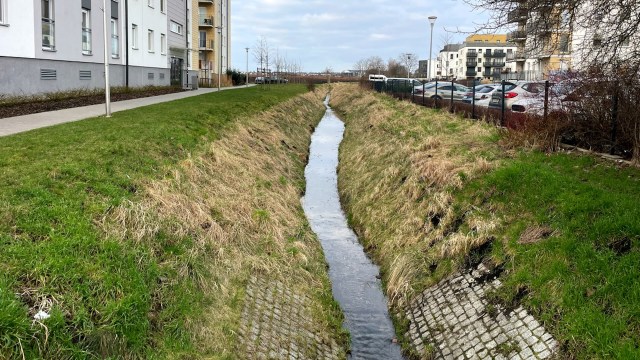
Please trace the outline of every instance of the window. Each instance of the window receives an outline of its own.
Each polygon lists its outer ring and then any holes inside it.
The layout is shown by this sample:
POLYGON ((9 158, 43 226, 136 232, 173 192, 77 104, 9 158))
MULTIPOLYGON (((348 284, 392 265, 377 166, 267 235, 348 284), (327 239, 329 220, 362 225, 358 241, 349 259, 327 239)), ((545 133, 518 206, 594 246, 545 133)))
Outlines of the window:
POLYGON ((118 20, 116 19, 111 19, 111 54, 112 58, 118 58, 119 56, 119 46, 118 25, 118 20))
POLYGON ((453 54, 450 54, 450 59, 453 59, 453 54))
POLYGON ((41 0, 42 27, 42 48, 45 50, 55 50, 55 32, 54 9, 54 0, 41 0))
POLYGON ((133 49, 137 49, 139 48, 138 39, 139 36, 138 31, 138 27, 136 24, 132 24, 132 28, 131 37, 132 40, 131 45, 133 49))
POLYGON ((161 42, 161 54, 166 54, 166 36, 165 34, 161 34, 161 38, 160 36, 161 42))
POLYGON ((177 23, 173 21, 170 21, 170 31, 171 31, 180 35, 182 35, 183 27, 182 25, 177 23))
POLYGON ((163 13, 167 12, 166 11, 166 0, 160 0, 160 11, 163 13))
POLYGON ((481 72, 482 70, 481 66, 480 68, 479 66, 477 69, 477 72, 481 72))
POLYGON ((91 21, 90 10, 82 9, 82 53, 85 55, 91 55, 92 50, 91 45, 91 21))
POLYGON ((148 30, 148 51, 150 52, 154 52, 154 31, 152 30, 148 30))
POLYGON ((8 24, 6 7, 7 0, 0 0, 0 24, 8 24))
POLYGON ((569 52, 569 35, 567 34, 561 34, 559 40, 559 51, 563 53, 565 53, 569 52))

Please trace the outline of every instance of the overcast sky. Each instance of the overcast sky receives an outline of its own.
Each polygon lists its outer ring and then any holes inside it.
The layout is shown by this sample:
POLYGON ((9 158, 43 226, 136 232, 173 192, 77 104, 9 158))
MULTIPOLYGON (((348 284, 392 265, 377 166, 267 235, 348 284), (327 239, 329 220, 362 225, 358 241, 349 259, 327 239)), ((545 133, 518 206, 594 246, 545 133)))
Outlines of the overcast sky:
MULTIPOLYGON (((232 67, 244 71, 246 67, 246 47, 254 48, 257 40, 262 36, 266 38, 271 48, 287 58, 301 63, 303 71, 321 71, 330 66, 334 71, 352 70, 357 60, 372 56, 379 56, 386 61, 391 58, 397 59, 401 53, 415 53, 422 59, 427 59, 429 44, 429 26, 427 17, 431 15, 437 16, 433 37, 433 54, 442 48, 445 29, 455 31, 450 35, 454 41, 461 41, 467 35, 455 33, 456 29, 470 31, 475 28, 474 23, 482 23, 489 15, 485 13, 475 12, 461 0, 238 0, 231 2, 232 56, 232 67)), ((256 63, 251 49, 249 55, 249 68, 255 71, 256 63)))

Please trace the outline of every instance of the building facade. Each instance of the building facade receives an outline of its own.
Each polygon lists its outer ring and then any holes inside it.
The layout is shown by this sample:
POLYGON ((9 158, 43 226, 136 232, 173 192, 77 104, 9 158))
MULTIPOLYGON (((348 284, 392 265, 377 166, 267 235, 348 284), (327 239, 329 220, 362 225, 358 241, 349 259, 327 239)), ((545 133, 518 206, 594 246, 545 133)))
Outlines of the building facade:
POLYGON ((230 41, 230 36, 231 32, 230 25, 230 0, 192 0, 192 5, 195 10, 192 15, 193 21, 193 26, 192 30, 196 35, 196 46, 191 53, 194 66, 198 71, 200 78, 207 79, 215 79, 219 71, 224 75, 229 67, 231 50, 230 41))
MULTIPOLYGON (((0 0, 0 85, 0 94, 25 95, 79 89, 103 88, 105 84, 104 59, 103 0, 0 0)), ((212 31, 212 43, 204 48, 205 53, 210 47, 212 54, 204 60, 212 62, 207 65, 210 69, 218 65, 214 55, 221 54, 223 69, 225 73, 230 59, 230 11, 229 0, 217 0, 221 5, 217 10, 211 9, 209 18, 203 17, 201 24, 198 4, 213 5, 214 1, 170 0, 107 0, 107 56, 110 66, 110 86, 148 86, 189 85, 198 74, 201 64, 198 58, 201 48, 194 48, 194 44, 199 44, 200 26, 220 29, 217 39, 212 31), (214 41, 222 46, 222 52, 213 53, 214 41), (213 20, 217 15, 220 20, 214 27, 213 20), (194 26, 194 16, 198 16, 194 26)))
POLYGON ((506 34, 496 34, 494 35, 474 35, 468 36, 458 51, 458 67, 455 73, 457 79, 474 79, 491 81, 495 82, 500 80, 513 78, 512 74, 516 68, 506 63, 506 59, 512 52, 516 51, 516 47, 508 43, 506 34))

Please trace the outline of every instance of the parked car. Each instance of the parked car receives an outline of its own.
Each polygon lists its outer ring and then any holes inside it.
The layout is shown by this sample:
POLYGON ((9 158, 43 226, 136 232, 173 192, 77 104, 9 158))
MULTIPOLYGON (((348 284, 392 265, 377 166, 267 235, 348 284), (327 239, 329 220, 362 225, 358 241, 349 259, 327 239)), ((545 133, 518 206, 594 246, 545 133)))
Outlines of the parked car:
MULTIPOLYGON (((564 82, 557 84, 550 83, 547 106, 548 113, 560 111, 567 112, 572 103, 576 102, 580 98, 576 93, 576 85, 569 82, 564 82)), ((511 110, 515 112, 527 113, 539 115, 543 115, 545 103, 544 97, 544 86, 542 91, 530 96, 523 97, 514 102, 511 106, 511 110)))
POLYGON ((256 77, 255 80, 255 84, 264 84, 265 82, 265 78, 263 77, 256 77))
POLYGON ((414 86, 413 94, 417 95, 421 95, 429 89, 435 87, 436 83, 437 82, 430 82, 420 85, 414 86))
POLYGON ((418 79, 404 78, 386 78, 386 89, 398 93, 404 92, 407 93, 412 93, 413 89, 417 86, 422 86, 422 82, 418 79))
MULTIPOLYGON (((538 82, 525 82, 519 83, 514 87, 509 90, 505 89, 504 98, 504 109, 511 110, 512 103, 525 97, 529 97, 534 96, 540 92, 544 93, 545 82, 536 81, 538 82)), ((489 108, 501 109, 503 96, 502 89, 498 88, 492 95, 489 104, 489 108)))
POLYGON ((442 100, 442 99, 458 101, 462 100, 464 94, 470 90, 467 87, 459 84, 453 84, 453 86, 450 82, 446 82, 440 83, 439 81, 438 85, 425 90, 425 96, 426 96, 432 99, 442 100), (452 95, 452 89, 453 91, 453 98, 452 95))
MULTIPOLYGON (((477 106, 488 107, 492 96, 497 90, 501 90, 501 83, 495 83, 493 84, 478 85, 476 91, 476 95, 475 105, 477 106)), ((463 97, 462 101, 468 103, 472 103, 472 92, 470 91, 463 97)), ((505 90, 508 91, 516 87, 516 84, 511 82, 505 82, 505 90)))

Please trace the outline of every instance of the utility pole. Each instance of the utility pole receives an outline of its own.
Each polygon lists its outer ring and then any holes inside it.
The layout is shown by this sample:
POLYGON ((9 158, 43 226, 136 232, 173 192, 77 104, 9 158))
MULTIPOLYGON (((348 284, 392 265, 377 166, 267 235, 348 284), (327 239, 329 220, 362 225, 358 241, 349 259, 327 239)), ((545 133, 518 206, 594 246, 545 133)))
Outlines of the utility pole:
POLYGON ((106 0, 103 0, 103 19, 104 41, 104 55, 105 77, 105 98, 106 116, 107 118, 111 117, 110 94, 109 70, 108 33, 107 22, 108 18, 107 15, 106 0))

